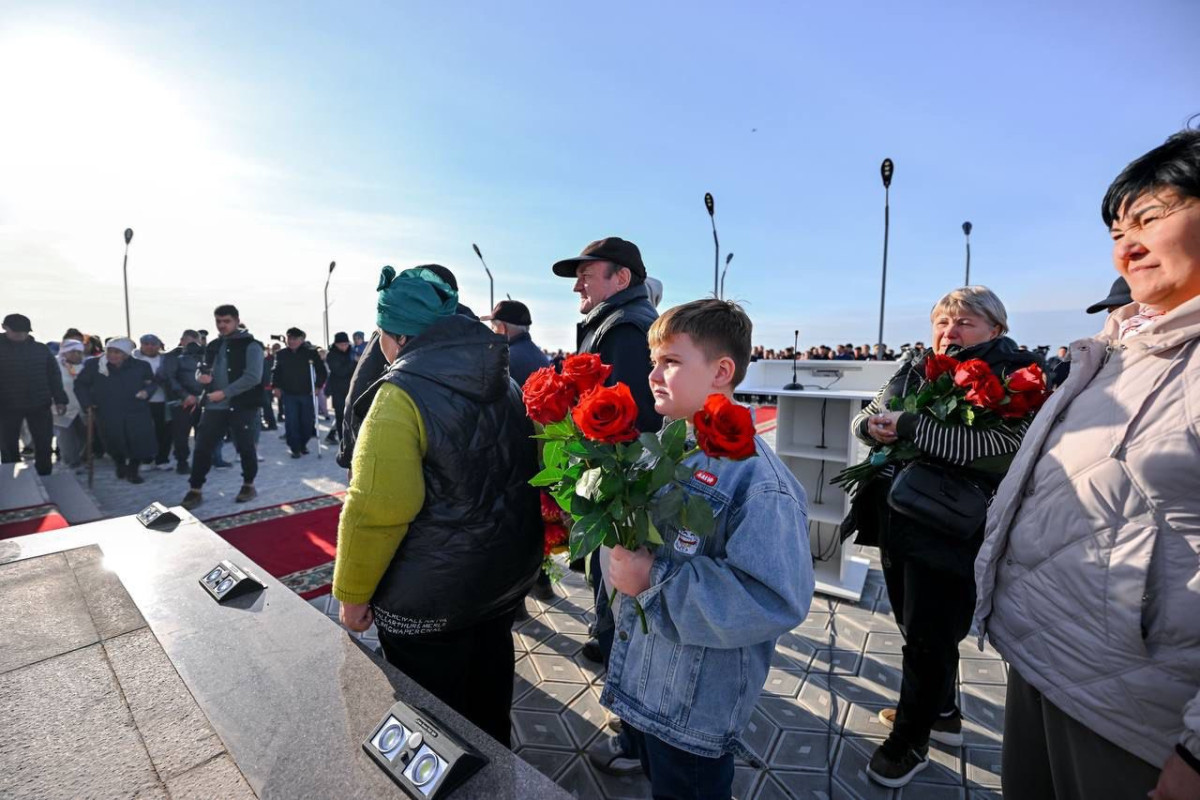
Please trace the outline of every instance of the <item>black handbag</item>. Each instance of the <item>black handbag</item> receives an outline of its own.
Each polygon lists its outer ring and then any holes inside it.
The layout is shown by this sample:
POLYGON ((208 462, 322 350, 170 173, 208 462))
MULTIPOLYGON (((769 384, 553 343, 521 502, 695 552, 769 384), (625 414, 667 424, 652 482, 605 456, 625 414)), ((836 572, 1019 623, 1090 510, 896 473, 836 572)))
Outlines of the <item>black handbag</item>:
POLYGON ((894 510, 940 533, 959 539, 968 539, 977 533, 985 521, 992 493, 963 473, 962 469, 924 461, 915 461, 904 467, 895 477, 888 495, 888 504, 894 510))

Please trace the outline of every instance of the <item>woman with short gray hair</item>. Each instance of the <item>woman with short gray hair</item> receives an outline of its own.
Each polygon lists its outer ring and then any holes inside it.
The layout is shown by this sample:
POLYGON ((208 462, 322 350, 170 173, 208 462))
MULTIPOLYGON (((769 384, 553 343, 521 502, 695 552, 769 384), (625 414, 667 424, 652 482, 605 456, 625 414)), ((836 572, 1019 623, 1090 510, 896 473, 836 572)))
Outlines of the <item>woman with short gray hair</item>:
MULTIPOLYGON (((858 530, 858 543, 879 546, 890 603, 905 640, 898 707, 881 710, 879 720, 891 733, 872 758, 866 772, 876 782, 894 789, 903 786, 928 765, 929 739, 951 746, 962 745, 962 721, 955 697, 959 643, 969 632, 975 600, 973 563, 983 537, 983 512, 958 535, 946 533, 940 519, 901 512, 890 502, 900 467, 888 466, 857 491, 842 530, 845 537, 858 530)), ((927 414, 889 410, 891 400, 917 394, 927 383, 926 362, 941 357, 983 360, 1000 377, 1037 362, 1037 356, 1020 350, 1008 336, 1007 313, 1001 300, 986 286, 965 286, 945 294, 931 309, 932 347, 907 359, 875 398, 854 420, 854 434, 876 453, 885 446, 904 441, 920 452, 912 461, 933 464, 947 476, 944 480, 969 482, 977 493, 992 494, 1020 443, 1029 420, 1008 418, 996 427, 979 428, 947 423, 927 414)))

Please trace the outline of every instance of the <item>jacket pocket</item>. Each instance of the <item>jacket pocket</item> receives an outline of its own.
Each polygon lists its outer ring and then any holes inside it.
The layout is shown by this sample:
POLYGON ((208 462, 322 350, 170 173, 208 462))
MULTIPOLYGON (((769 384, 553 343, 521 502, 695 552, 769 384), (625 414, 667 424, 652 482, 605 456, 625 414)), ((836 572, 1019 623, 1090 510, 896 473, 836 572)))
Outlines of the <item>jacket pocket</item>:
POLYGON ((1147 657, 1146 630, 1147 582, 1151 567, 1158 531, 1156 527, 1136 523, 1121 529, 1113 544, 1109 558, 1105 608, 1107 641, 1117 653, 1138 657, 1147 657))

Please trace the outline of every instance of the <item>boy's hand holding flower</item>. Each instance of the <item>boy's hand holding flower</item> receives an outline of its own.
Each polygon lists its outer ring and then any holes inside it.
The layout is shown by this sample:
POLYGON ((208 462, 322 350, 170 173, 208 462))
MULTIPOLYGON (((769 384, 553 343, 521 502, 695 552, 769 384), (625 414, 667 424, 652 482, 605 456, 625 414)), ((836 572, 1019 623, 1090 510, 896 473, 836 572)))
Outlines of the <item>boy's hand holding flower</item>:
POLYGON ((655 556, 644 546, 633 552, 619 545, 612 548, 611 558, 607 577, 614 589, 630 597, 636 597, 651 586, 650 574, 655 556))

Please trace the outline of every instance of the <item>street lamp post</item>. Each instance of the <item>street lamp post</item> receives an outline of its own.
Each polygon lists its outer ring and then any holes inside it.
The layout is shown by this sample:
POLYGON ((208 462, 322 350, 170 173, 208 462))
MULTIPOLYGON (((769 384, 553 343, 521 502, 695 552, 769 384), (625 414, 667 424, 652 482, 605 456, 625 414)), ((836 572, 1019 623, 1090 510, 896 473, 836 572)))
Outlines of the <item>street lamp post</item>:
POLYGON ((328 269, 327 278, 324 289, 324 335, 327 349, 331 349, 331 345, 329 333, 329 323, 328 310, 329 306, 328 295, 328 291, 330 280, 336 265, 336 261, 331 261, 328 269))
POLYGON ((971 222, 967 221, 962 223, 962 228, 966 241, 966 262, 964 286, 970 286, 970 263, 971 259, 970 246, 970 235, 973 227, 971 222))
POLYGON ((720 282, 720 293, 719 297, 723 300, 725 296, 724 289, 725 277, 729 266, 734 254, 731 252, 726 255, 724 270, 722 270, 720 282))
POLYGON ((885 219, 881 297, 877 343, 882 350, 883 340, 887 269, 888 245, 890 218, 889 200, 890 186, 894 171, 894 162, 889 158, 885 158, 881 165, 881 176, 885 191, 885 219))
POLYGON ((129 294, 127 272, 128 253, 129 245, 133 237, 133 232, 132 228, 128 228, 124 231, 125 249, 123 268, 124 295, 126 323, 127 325, 127 337, 132 339, 132 334, 130 316, 129 294))
POLYGON ((719 242, 716 227, 715 229, 714 200, 711 193, 706 193, 704 197, 705 206, 711 222, 714 241, 714 296, 720 298, 719 272, 719 242))
POLYGON ((472 246, 477 256, 483 265, 486 273, 489 279, 489 299, 490 309, 495 309, 494 294, 494 282, 492 274, 485 261, 477 244, 472 243, 472 246))

